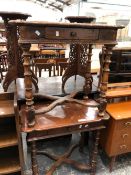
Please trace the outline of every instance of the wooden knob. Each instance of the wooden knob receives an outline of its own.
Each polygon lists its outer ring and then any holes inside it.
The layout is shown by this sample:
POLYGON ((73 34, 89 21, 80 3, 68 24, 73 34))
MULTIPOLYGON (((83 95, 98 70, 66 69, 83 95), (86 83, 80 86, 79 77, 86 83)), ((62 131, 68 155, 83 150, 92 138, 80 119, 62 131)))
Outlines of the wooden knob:
POLYGON ((125 126, 131 126, 131 122, 127 122, 126 121, 125 126))
POLYGON ((125 145, 120 145, 120 149, 126 149, 128 147, 125 145))
POLYGON ((77 36, 77 33, 76 32, 72 32, 71 31, 70 36, 75 37, 77 36))
POLYGON ((129 134, 124 134, 122 135, 123 139, 127 137, 128 135, 129 134))

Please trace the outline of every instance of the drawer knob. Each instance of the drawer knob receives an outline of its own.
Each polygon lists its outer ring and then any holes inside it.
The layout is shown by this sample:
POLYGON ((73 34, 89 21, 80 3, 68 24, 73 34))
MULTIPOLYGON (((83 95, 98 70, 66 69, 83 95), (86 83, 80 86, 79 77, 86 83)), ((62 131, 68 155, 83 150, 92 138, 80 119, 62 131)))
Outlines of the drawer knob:
POLYGON ((124 134, 122 135, 123 139, 129 136, 127 135, 129 134, 124 134))
POLYGON ((120 145, 120 149, 126 149, 128 147, 125 145, 120 145))
POLYGON ((127 122, 126 121, 125 126, 131 126, 131 122, 127 122))
POLYGON ((72 32, 71 31, 70 36, 75 37, 77 36, 77 33, 76 32, 72 32))

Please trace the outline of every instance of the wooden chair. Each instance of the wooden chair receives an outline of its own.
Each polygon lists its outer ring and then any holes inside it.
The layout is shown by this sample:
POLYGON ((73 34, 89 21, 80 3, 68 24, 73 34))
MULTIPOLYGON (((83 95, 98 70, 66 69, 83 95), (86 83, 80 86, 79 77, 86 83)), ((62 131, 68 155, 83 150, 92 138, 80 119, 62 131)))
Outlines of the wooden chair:
POLYGON ((62 76, 64 72, 65 69, 67 68, 68 64, 67 62, 58 62, 58 75, 62 76))
POLYGON ((39 72, 39 77, 41 77, 41 75, 42 69, 50 71, 49 72, 49 77, 51 77, 51 75, 52 69, 54 74, 54 63, 49 61, 49 59, 43 59, 45 58, 41 59, 43 58, 40 59, 39 57, 38 59, 34 59, 35 71, 36 76, 37 74, 37 68, 39 72))
POLYGON ((65 50, 60 50, 60 58, 64 58, 65 56, 65 50))
POLYGON ((56 63, 56 69, 58 77, 59 75, 59 68, 60 70, 59 64, 60 62, 65 63, 68 61, 68 58, 57 58, 55 59, 56 63))
POLYGON ((41 57, 48 58, 55 58, 56 56, 56 51, 54 50, 41 50, 40 53, 41 57))

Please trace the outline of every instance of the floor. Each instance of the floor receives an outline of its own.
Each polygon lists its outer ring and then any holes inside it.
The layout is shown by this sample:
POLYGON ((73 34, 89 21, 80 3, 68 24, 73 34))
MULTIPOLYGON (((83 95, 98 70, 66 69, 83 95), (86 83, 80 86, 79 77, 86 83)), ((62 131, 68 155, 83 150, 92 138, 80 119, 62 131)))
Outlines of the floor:
MULTIPOLYGON (((125 154, 117 157, 112 173, 109 172, 109 162, 110 160, 106 155, 100 148, 97 161, 98 160, 96 172, 96 175, 131 175, 131 153, 125 154)), ((77 134, 72 136, 72 140, 70 142, 70 138, 60 138, 53 140, 54 141, 48 140, 42 141, 38 143, 37 148, 40 150, 45 150, 49 152, 53 152, 59 154, 59 155, 64 153, 68 148, 71 144, 76 143, 79 141, 79 135, 77 134)), ((81 172, 76 170, 72 167, 64 164, 56 170, 54 174, 55 175, 85 175, 89 173, 83 172, 81 172)), ((46 170, 48 170, 51 165, 53 162, 53 161, 46 157, 42 155, 39 155, 38 158, 39 167, 40 175, 45 175, 46 170)), ((84 151, 85 154, 79 152, 77 148, 72 154, 71 158, 80 162, 87 163, 88 163, 88 158, 89 156, 87 146, 85 146, 84 151)), ((30 164, 30 156, 29 154, 30 150, 28 147, 28 163, 27 165, 28 169, 26 172, 27 175, 31 175, 30 164)))
MULTIPOLYGON (((109 162, 110 160, 104 152, 103 150, 99 149, 98 160, 96 172, 96 175, 131 175, 131 153, 126 154, 119 156, 118 157, 115 163, 115 165, 112 173, 109 172, 109 162)), ((47 140, 39 142, 37 146, 38 149, 42 150, 46 150, 56 152, 57 154, 61 154, 65 152, 72 143, 75 143, 79 141, 79 134, 74 134, 76 135, 72 135, 72 140, 71 137, 69 137, 63 138, 63 137, 51 140, 47 140)), ((54 175, 85 175, 88 173, 84 172, 81 172, 74 169, 70 166, 65 164, 63 165, 55 171, 54 175)), ((40 173, 40 175, 45 175, 46 170, 48 170, 53 161, 46 157, 41 155, 39 155, 38 158, 40 173)), ((30 157, 30 150, 29 146, 26 145, 26 142, 25 135, 23 135, 23 139, 25 158, 26 162, 25 169, 26 175, 30 175, 32 174, 31 170, 30 157)), ((88 158, 89 156, 88 151, 88 147, 86 144, 85 149, 85 154, 79 153, 78 149, 75 150, 72 155, 72 159, 78 160, 78 161, 86 163, 88 162, 88 158)), ((12 91, 14 89, 14 85, 12 84, 9 89, 9 91, 12 91)), ((2 92, 3 91, 2 86, 0 83, 0 92, 2 92)))

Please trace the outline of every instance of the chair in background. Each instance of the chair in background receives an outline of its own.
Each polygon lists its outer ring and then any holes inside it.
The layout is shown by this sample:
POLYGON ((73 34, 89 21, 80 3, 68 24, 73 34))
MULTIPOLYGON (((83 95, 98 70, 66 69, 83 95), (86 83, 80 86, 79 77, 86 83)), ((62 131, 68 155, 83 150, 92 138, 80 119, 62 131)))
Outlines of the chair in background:
POLYGON ((41 50, 40 53, 41 57, 44 58, 55 58, 56 56, 56 51, 54 50, 41 50))
POLYGON ((41 75, 42 69, 50 71, 49 72, 49 77, 51 77, 51 73, 53 69, 53 74, 55 74, 54 69, 54 63, 50 61, 53 59, 41 59, 43 58, 39 59, 41 58, 37 58, 34 60, 35 70, 35 75, 37 75, 37 69, 39 72, 39 77, 41 77, 41 75))
POLYGON ((61 76, 62 76, 64 72, 68 65, 68 63, 66 62, 58 62, 58 75, 61 76))
MULTIPOLYGON (((65 68, 64 63, 67 63, 68 60, 68 58, 57 58, 55 60, 56 61, 56 71, 57 71, 57 74, 59 76, 59 74, 60 72, 59 71, 60 70, 60 65, 64 67, 61 69, 61 71, 63 71, 63 68, 65 68), (60 62, 61 64, 59 64, 60 62), (63 64, 63 65, 62 65, 63 64)), ((67 64, 65 64, 66 66, 67 64)))
POLYGON ((65 58, 65 50, 60 50, 60 58, 65 58))

